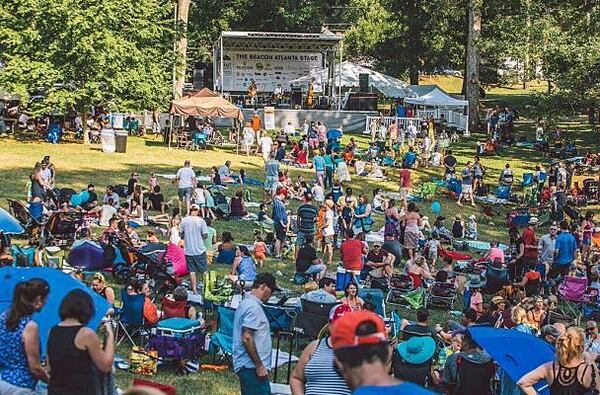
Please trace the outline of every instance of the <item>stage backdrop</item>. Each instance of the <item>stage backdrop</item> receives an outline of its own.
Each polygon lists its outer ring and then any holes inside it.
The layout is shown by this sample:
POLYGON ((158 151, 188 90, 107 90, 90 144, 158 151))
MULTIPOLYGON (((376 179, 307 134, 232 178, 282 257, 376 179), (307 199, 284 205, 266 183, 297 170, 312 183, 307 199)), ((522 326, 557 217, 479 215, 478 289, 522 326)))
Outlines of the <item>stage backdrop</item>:
POLYGON ((289 81, 314 73, 324 67, 322 53, 288 52, 248 51, 225 51, 223 64, 224 86, 224 91, 246 91, 252 79, 257 83, 259 92, 272 92, 279 82, 284 91, 288 91, 290 87, 289 81))

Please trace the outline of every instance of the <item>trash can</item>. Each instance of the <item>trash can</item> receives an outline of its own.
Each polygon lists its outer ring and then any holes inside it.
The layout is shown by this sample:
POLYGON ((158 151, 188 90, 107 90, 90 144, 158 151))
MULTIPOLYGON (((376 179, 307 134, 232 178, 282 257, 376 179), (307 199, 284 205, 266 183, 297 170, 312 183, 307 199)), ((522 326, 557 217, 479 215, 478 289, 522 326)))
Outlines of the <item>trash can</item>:
POLYGON ((113 129, 102 129, 100 135, 102 147, 102 151, 106 153, 114 153, 115 151, 115 134, 113 129))
POLYGON ((126 153, 127 140, 128 132, 125 130, 120 130, 115 132, 115 144, 116 148, 115 152, 120 153, 126 153))

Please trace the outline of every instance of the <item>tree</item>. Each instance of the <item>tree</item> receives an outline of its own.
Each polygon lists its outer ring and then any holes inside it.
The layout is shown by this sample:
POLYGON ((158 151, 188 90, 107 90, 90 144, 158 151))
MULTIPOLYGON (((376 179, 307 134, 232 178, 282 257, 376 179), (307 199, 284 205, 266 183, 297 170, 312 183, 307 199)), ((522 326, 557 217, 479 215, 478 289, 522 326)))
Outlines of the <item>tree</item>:
POLYGON ((41 95, 41 99, 29 103, 29 111, 35 114, 100 105, 122 111, 133 111, 164 105, 171 96, 171 82, 174 58, 173 49, 175 34, 173 27, 173 5, 166 0, 106 0, 99 2, 92 0, 55 0, 43 3, 38 0, 4 0, 0 6, 0 88, 21 94, 26 104, 32 95, 41 95))
POLYGON ((469 130, 476 131, 479 124, 479 107, 480 89, 479 72, 480 58, 478 48, 478 43, 481 33, 481 13, 480 9, 481 5, 480 0, 470 0, 469 6, 468 29, 468 37, 466 51, 466 71, 465 75, 466 85, 466 98, 468 102, 469 130))

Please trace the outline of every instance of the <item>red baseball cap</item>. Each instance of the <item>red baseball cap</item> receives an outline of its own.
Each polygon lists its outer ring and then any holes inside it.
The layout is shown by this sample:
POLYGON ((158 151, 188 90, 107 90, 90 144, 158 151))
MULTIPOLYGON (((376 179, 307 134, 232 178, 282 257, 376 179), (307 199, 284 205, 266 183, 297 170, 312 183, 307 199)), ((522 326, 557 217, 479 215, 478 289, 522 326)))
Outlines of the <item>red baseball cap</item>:
POLYGON ((387 337, 385 331, 385 325, 381 317, 374 313, 369 311, 353 311, 345 314, 333 322, 331 329, 331 340, 333 349, 337 349, 362 345, 375 345, 387 341, 387 337), (364 335, 357 335, 357 330, 359 326, 368 322, 372 322, 375 326, 375 333, 364 335))

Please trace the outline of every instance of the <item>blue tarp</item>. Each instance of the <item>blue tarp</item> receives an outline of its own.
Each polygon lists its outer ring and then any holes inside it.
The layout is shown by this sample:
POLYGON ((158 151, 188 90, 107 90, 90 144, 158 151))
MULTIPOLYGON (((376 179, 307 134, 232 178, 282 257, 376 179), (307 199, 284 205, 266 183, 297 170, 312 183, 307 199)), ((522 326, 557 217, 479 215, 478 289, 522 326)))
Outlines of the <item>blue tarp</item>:
POLYGON ((0 232, 7 234, 20 234, 24 232, 23 228, 17 220, 8 212, 2 208, 0 208, 0 232))
POLYGON ((60 322, 59 315, 59 310, 60 304, 66 294, 75 289, 82 289, 92 296, 95 308, 95 313, 88 325, 88 327, 96 330, 108 310, 110 306, 106 300, 95 293, 82 282, 56 269, 40 267, 28 268, 21 268, 5 267, 0 269, 0 307, 0 311, 4 311, 8 309, 11 303, 13 294, 14 287, 19 283, 34 278, 41 278, 47 281, 50 287, 50 292, 45 306, 39 313, 35 313, 33 318, 38 325, 41 344, 42 357, 44 356, 47 348, 47 339, 51 328, 60 322))
MULTIPOLYGON (((532 335, 514 330, 502 329, 487 327, 470 327, 469 330, 476 343, 489 354, 498 365, 516 382, 527 373, 545 363, 554 360, 555 356, 555 350, 553 346, 541 339, 532 335)), ((549 394, 545 381, 538 383, 535 387, 539 394, 549 394)))

